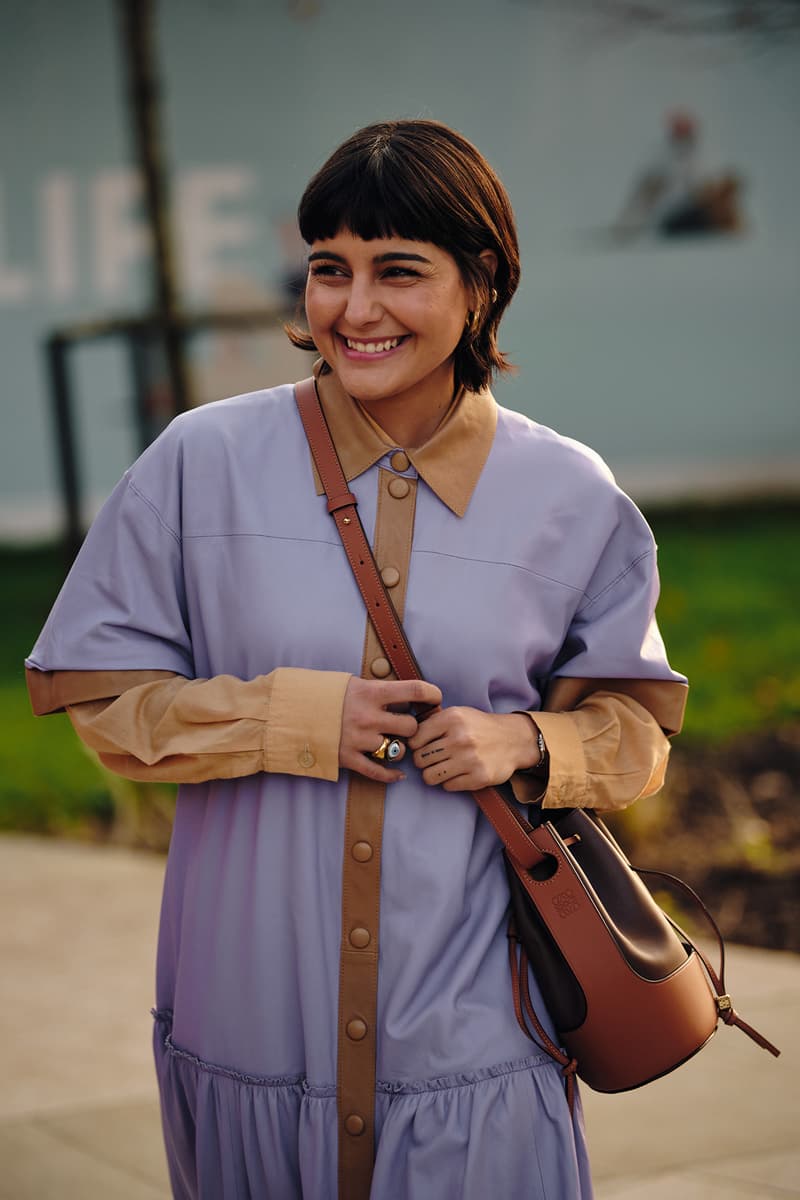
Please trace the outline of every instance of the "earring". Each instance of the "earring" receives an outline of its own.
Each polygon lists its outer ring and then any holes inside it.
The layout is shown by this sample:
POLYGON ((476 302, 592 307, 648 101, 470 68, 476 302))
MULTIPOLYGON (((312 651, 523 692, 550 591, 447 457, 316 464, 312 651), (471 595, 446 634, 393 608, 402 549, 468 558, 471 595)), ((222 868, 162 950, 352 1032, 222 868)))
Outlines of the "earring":
POLYGON ((497 302, 498 298, 498 294, 497 289, 493 287, 491 290, 491 301, 493 304, 497 302))

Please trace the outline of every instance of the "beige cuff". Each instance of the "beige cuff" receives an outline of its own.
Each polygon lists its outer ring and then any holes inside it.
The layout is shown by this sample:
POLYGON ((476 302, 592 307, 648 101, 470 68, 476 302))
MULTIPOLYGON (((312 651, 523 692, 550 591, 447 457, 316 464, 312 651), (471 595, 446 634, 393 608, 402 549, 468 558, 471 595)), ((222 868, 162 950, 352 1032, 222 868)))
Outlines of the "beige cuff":
POLYGON ((351 675, 344 672, 310 670, 299 668, 279 668, 273 674, 273 683, 265 729, 264 757, 265 770, 272 773, 282 773, 336 781, 339 774, 339 755, 344 697, 351 675))
POLYGON ((543 808, 581 807, 586 804, 587 776, 584 746, 572 714, 536 711, 528 714, 542 732, 548 752, 549 766, 549 776, 546 784, 534 774, 519 772, 512 776, 511 784, 516 800, 526 804, 540 802, 543 808))

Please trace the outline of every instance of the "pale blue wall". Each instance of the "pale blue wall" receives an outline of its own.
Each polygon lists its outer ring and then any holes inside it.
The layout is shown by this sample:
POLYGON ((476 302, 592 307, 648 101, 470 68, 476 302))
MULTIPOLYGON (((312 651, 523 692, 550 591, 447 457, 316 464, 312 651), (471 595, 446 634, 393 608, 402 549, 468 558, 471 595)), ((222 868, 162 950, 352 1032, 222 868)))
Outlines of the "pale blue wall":
MULTIPOLYGON (((317 15, 299 21, 277 0, 163 0, 159 25, 169 148, 184 193, 200 204, 204 170, 211 193, 208 233, 234 242, 206 252, 205 264, 269 285, 283 262, 273 222, 292 210, 308 176, 336 143, 360 124, 385 116, 430 116, 454 124, 478 144, 501 172, 517 210, 525 281, 504 325, 503 345, 521 368, 518 378, 497 386, 498 399, 595 446, 639 496, 794 479, 799 461, 797 240, 800 166, 795 137, 800 106, 800 40, 757 49, 742 41, 692 43, 649 35, 610 40, 574 6, 543 5, 517 0, 460 0, 458 5, 420 0, 321 0, 317 15), (735 164, 750 178, 746 207, 752 230, 746 239, 677 247, 651 241, 619 251, 597 233, 614 215, 633 176, 657 149, 664 113, 677 105, 697 112, 703 124, 702 157, 709 170, 735 164)), ((112 268, 119 235, 101 228, 117 172, 130 162, 111 0, 4 0, 0 44, 0 351, 4 434, 0 451, 0 536, 19 528, 44 530, 53 519, 54 471, 39 339, 54 323, 142 305, 146 293, 142 257, 112 268)), ((79 364, 86 465, 92 493, 105 493, 134 452, 122 358, 106 349, 83 353, 79 364)), ((201 279, 190 298, 201 302, 210 291, 201 279)))

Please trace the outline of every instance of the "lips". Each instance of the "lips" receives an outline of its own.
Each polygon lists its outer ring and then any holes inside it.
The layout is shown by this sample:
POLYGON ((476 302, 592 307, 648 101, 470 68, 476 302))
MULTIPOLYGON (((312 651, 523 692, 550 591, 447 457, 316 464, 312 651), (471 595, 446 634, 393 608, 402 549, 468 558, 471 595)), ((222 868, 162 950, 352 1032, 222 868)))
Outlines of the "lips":
POLYGON ((369 356, 385 354, 395 350, 407 340, 410 335, 401 335, 380 339, 375 338, 362 340, 348 337, 344 335, 338 334, 340 340, 351 354, 365 355, 369 356))

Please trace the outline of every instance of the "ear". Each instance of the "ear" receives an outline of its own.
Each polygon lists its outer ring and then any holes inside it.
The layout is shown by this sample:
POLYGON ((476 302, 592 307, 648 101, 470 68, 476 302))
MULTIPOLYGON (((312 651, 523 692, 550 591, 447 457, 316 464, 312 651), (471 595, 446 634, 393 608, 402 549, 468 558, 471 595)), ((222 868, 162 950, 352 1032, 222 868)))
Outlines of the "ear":
POLYGON ((481 251, 479 256, 483 262, 485 266, 489 269, 492 279, 494 279, 498 264, 498 259, 496 253, 490 249, 486 249, 481 251))

